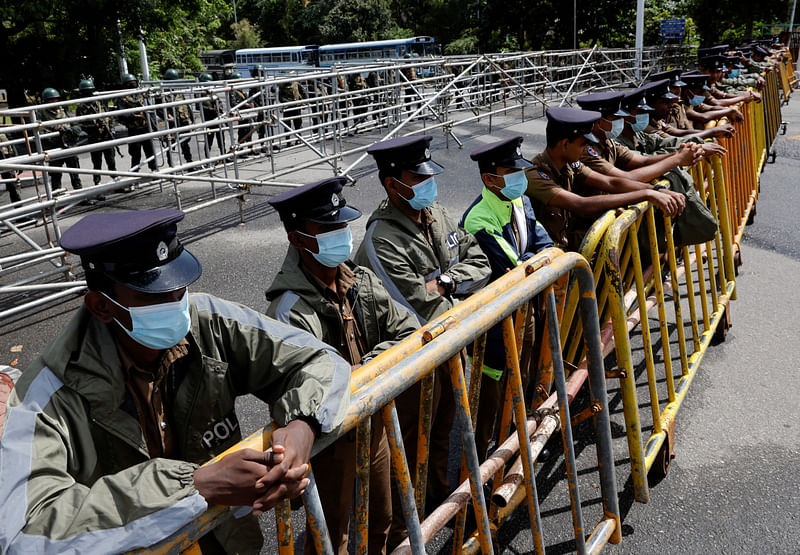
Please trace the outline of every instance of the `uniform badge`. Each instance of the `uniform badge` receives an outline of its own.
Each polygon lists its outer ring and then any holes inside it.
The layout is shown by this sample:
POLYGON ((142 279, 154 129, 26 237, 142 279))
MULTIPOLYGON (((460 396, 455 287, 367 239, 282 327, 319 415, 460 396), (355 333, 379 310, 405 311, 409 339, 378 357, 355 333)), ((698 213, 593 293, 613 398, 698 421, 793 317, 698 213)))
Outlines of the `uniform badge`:
POLYGON ((580 161, 576 161, 576 162, 569 163, 569 166, 573 169, 578 170, 576 169, 580 169, 581 165, 581 163, 580 161))
POLYGON ((451 250, 456 248, 459 246, 458 233, 455 231, 448 234, 447 241, 447 247, 451 250))
POLYGON ((168 248, 166 244, 162 241, 157 245, 156 254, 159 261, 163 261, 167 259, 168 255, 168 248))
POLYGON ((537 170, 537 171, 541 178, 548 180, 550 180, 551 179, 549 175, 541 170, 537 170))
POLYGON ((586 150, 588 154, 594 157, 598 157, 599 156, 599 152, 592 146, 587 146, 586 150))
POLYGON ((340 203, 340 200, 337 194, 335 193, 334 193, 331 198, 331 203, 334 207, 338 207, 340 203))
POLYGON ((427 148, 426 148, 424 154, 424 156, 426 159, 430 159, 431 155, 430 150, 427 148))
POLYGON ((516 153, 519 157, 520 156, 522 155, 521 151, 521 147, 517 146, 516 149, 516 153))

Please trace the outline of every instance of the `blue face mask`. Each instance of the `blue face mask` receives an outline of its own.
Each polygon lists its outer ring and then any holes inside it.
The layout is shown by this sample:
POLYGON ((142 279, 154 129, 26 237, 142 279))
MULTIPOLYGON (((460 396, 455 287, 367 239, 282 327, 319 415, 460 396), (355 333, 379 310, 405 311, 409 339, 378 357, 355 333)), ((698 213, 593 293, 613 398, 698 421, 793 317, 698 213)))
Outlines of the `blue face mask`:
POLYGON ((690 100, 691 105, 694 107, 698 106, 705 101, 705 96, 701 95, 694 95, 690 100))
POLYGON ((729 76, 731 78, 737 78, 740 74, 740 69, 734 69, 730 71, 729 76))
POLYGON ((179 301, 144 306, 124 307, 103 293, 110 301, 129 313, 133 330, 129 330, 115 318, 114 321, 133 339, 140 344, 155 350, 161 350, 168 349, 176 345, 188 334, 191 322, 189 307, 188 289, 179 301))
POLYGON ((631 126, 634 132, 639 132, 643 131, 649 124, 649 114, 645 113, 641 113, 636 115, 636 120, 631 126))
POLYGON ((606 137, 612 140, 617 138, 622 132, 624 128, 624 119, 619 118, 612 121, 604 120, 612 125, 611 130, 605 131, 606 137))
POLYGON ((437 199, 437 185, 433 176, 432 176, 416 185, 412 186, 407 185, 401 181, 397 180, 401 184, 413 190, 413 195, 411 199, 407 199, 408 204, 415 210, 421 210, 431 205, 437 199))
MULTIPOLYGON (((501 190, 502 195, 508 200, 511 201, 521 197, 527 188, 528 182, 524 171, 515 171, 515 172, 503 175, 504 186, 501 190)), ((489 174, 495 177, 501 177, 494 174, 489 174)))
POLYGON ((334 268, 347 260, 352 252, 353 240, 349 225, 345 227, 313 236, 300 232, 303 235, 316 238, 319 252, 315 253, 307 249, 318 262, 327 267, 334 268))

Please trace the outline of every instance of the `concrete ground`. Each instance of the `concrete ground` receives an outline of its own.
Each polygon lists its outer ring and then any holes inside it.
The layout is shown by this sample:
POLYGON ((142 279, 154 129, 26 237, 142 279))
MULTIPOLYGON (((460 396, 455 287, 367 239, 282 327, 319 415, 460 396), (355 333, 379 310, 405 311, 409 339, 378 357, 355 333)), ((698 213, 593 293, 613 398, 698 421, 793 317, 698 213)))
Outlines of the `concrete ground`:
MULTIPOLYGON (((623 516, 623 543, 606 549, 614 553, 800 553, 798 473, 800 469, 800 416, 798 363, 800 351, 794 317, 800 306, 794 291, 800 269, 800 235, 795 214, 798 205, 797 176, 800 161, 800 110, 796 102, 784 108, 783 118, 791 121, 787 135, 776 140, 777 162, 765 167, 755 223, 747 229, 742 248, 744 262, 737 280, 739 299, 732 304, 733 325, 726 342, 708 350, 676 421, 676 459, 668 476, 651 489, 651 503, 641 504, 632 501, 629 465, 616 383, 609 381, 618 489, 623 516)), ((240 224, 236 200, 188 215, 179 228, 184 241, 204 264, 204 274, 191 289, 208 292, 262 310, 267 306, 263 294, 279 268, 286 248, 285 233, 267 201, 279 188, 255 188, 244 209, 246 224, 240 224)), ((462 150, 446 142, 440 131, 434 132, 433 157, 448 169, 438 180, 441 202, 457 220, 480 191, 477 169, 468 152, 488 142, 517 134, 525 136, 524 155, 532 156, 544 147, 544 120, 536 119, 521 122, 518 112, 494 118, 491 136, 485 122, 455 128, 454 133, 466 143, 462 150)), ((49 306, 0 322, 0 365, 14 362, 23 369, 64 326, 81 300, 77 297, 60 304, 49 306)), ((562 458, 554 455, 538 465, 538 484, 547 553, 566 553, 575 549, 562 458)), ((586 528, 591 529, 600 517, 594 454, 588 435, 578 430, 576 438, 586 528)), ((369 158, 352 172, 358 182, 345 192, 349 202, 369 214, 383 198, 369 158)), ((174 196, 166 190, 114 195, 93 209, 109 211, 174 206, 174 196)), ((526 511, 521 508, 499 534, 503 553, 526 553, 533 550, 526 511)), ((244 398, 239 405, 243 431, 252 432, 268 418, 268 410, 256 399, 244 398)), ((209 199, 208 185, 189 184, 181 188, 185 208, 209 199)), ((299 184, 329 175, 327 168, 318 167, 286 178, 299 184)), ((262 518, 267 538, 264 553, 275 553, 274 519, 269 515, 262 518)), ((0 237, 0 256, 21 251, 19 240, 3 233, 0 237)), ((269 169, 266 159, 253 159, 241 175, 257 178, 269 169)), ((83 207, 73 207, 61 215, 64 230, 88 210, 83 207)), ((430 552, 447 551, 448 530, 429 545, 430 552)), ((379 137, 374 135, 349 137, 350 145, 367 144, 379 137)), ((356 244, 362 240, 366 216, 353 225, 356 244)), ((292 151, 279 155, 304 160, 309 154, 292 151)), ((553 454, 561 451, 557 438, 549 446, 553 454)), ((302 514, 295 513, 296 531, 302 528, 302 514)))

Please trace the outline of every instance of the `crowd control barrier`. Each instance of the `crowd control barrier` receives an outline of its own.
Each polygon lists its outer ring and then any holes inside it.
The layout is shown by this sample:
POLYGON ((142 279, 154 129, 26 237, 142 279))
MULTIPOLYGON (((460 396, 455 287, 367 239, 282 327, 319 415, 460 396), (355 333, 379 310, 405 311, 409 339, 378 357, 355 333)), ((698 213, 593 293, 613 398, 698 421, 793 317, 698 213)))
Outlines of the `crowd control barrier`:
MULTIPOLYGON (((544 544, 533 464, 546 439, 560 428, 564 444, 576 546, 578 553, 598 553, 607 542, 619 543, 621 536, 604 369, 593 274, 586 260, 577 253, 563 253, 556 248, 547 249, 354 372, 351 379, 352 404, 339 430, 316 441, 313 456, 346 432, 369 423, 371 414, 381 412, 391 447, 393 477, 403 495, 404 513, 410 537, 397 549, 424 554, 424 543, 471 502, 476 519, 478 532, 464 545, 465 551, 493 552, 492 532, 511 509, 494 505, 491 510, 483 494, 483 484, 495 475, 494 491, 503 489, 509 497, 527 502, 535 552, 544 554, 544 544), (406 460, 393 399, 414 383, 430 375, 441 365, 447 366, 457 405, 456 425, 462 437, 464 482, 421 523, 410 472, 414 462, 406 460), (554 287, 572 273, 580 291, 580 310, 587 350, 585 373, 565 376, 560 349, 552 350, 553 374, 556 392, 536 411, 529 413, 525 403, 519 363, 520 324, 533 299, 540 295, 544 300, 549 344, 561 345, 554 287), (504 413, 500 446, 479 467, 474 438, 469 394, 465 382, 461 354, 465 345, 484 338, 486 332, 497 323, 502 325, 509 369, 506 392, 512 410, 504 413), (587 538, 575 464, 569 402, 585 379, 588 383, 595 433, 599 479, 603 515, 587 538), (505 474, 505 464, 517 456, 519 461, 505 474)), ((232 512, 228 508, 216 507, 169 539, 144 551, 154 553, 175 553, 183 551, 232 512)), ((318 552, 330 552, 316 488, 310 485, 303 496, 318 552)), ((276 512, 281 553, 291 553, 293 539, 288 504, 284 503, 276 512)), ((366 553, 367 503, 362 499, 357 502, 356 553, 366 553)), ((232 449, 249 448, 265 450, 269 447, 272 427, 263 428, 232 449)), ((360 491, 368 488, 361 477, 369 474, 357 471, 360 491)), ((422 429, 420 439, 427 439, 430 430, 422 429)), ((368 442, 356 448, 368 452, 368 442)))

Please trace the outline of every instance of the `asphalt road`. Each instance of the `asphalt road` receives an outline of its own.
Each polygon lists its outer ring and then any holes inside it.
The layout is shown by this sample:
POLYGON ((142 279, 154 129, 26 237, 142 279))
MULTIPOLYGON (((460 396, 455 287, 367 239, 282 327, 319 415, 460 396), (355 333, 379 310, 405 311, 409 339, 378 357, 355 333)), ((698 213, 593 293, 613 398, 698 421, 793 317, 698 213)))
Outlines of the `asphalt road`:
MULTIPOLYGON (((709 349, 678 416, 676 430, 676 458, 667 477, 652 488, 649 505, 632 502, 627 454, 619 401, 612 405, 617 481, 623 515, 623 544, 608 548, 611 553, 800 553, 800 479, 800 404, 797 400, 800 383, 796 312, 800 307, 794 289, 800 269, 800 232, 797 225, 798 183, 800 124, 792 124, 776 142, 777 162, 765 167, 755 223, 746 230, 743 246, 743 261, 737 283, 739 299, 732 304, 733 326, 725 343, 709 349)), ((278 188, 256 188, 244 209, 246 224, 239 224, 238 207, 234 201, 189 214, 179 228, 185 244, 204 264, 204 274, 191 289, 208 292, 262 310, 267 306, 263 294, 279 268, 286 249, 285 232, 266 201, 278 188)), ((525 138, 523 152, 531 157, 544 147, 544 120, 521 121, 517 113, 504 118, 495 118, 491 136, 485 122, 453 130, 466 143, 463 149, 448 147, 440 131, 434 134, 433 158, 448 168, 439 181, 440 201, 457 219, 480 191, 476 167, 467 154, 484 143, 521 133, 525 138)), ((15 361, 23 369, 62 328, 81 301, 77 298, 0 322, 0 364, 15 361)), ((562 458, 555 455, 538 466, 544 537, 548 553, 566 553, 575 549, 562 458)), ((587 434, 576 434, 585 524, 590 530, 600 517, 594 454, 587 434)), ((345 192, 349 202, 369 214, 384 197, 369 158, 352 173, 359 181, 345 192)), ((175 206, 171 192, 141 191, 128 195, 115 195, 95 209, 114 210, 175 206)), ((524 508, 501 531, 502 553, 528 553, 532 546, 524 508)), ((255 430, 268 419, 268 410, 256 399, 246 398, 238 404, 244 433, 255 430)), ((190 184, 181 188, 185 207, 209 198, 208 185, 190 184)), ((293 182, 304 183, 329 175, 324 167, 291 176, 293 182)), ((274 525, 270 514, 263 519, 267 540, 264 553, 274 553, 274 525)), ((268 169, 266 159, 248 161, 244 175, 259 176, 268 169)), ((5 234, 0 237, 0 255, 19 251, 18 241, 5 234)), ((76 206, 61 217, 65 228, 87 211, 76 206)), ((800 120, 796 101, 784 109, 784 120, 800 120)), ((361 241, 367 217, 353 224, 355 242, 361 241)), ((428 547, 432 553, 447 545, 447 531, 428 547)), ((374 137, 358 136, 349 139, 353 145, 370 143, 374 137)), ((549 447, 554 454, 561 450, 557 438, 549 447)), ((609 381, 610 398, 615 399, 616 386, 609 381)), ((301 527, 302 515, 295 513, 296 530, 301 527)), ((281 154, 303 160, 308 154, 281 154)))

